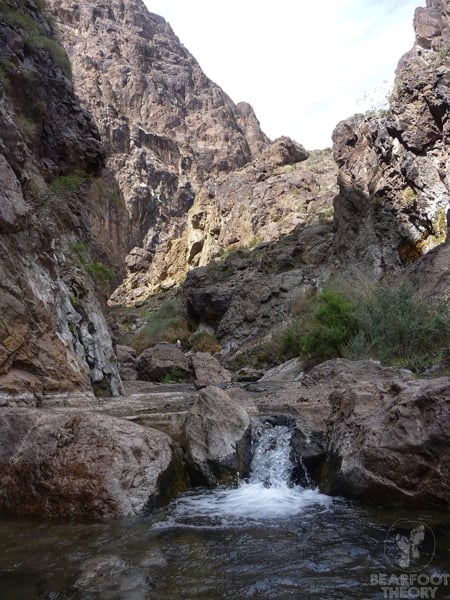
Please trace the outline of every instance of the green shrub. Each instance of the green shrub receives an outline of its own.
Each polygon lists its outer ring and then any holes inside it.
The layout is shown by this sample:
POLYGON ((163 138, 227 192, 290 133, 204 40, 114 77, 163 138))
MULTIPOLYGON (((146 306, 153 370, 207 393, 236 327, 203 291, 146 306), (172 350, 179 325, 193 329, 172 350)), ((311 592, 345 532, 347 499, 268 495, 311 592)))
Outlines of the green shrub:
POLYGON ((175 367, 176 368, 172 368, 160 379, 160 383, 168 384, 179 383, 183 381, 183 374, 175 367))
POLYGON ((359 329, 358 336, 348 348, 348 355, 353 358, 364 356, 375 358, 386 364, 398 364, 415 369, 419 368, 450 345, 450 310, 445 304, 434 304, 420 297, 408 282, 402 282, 399 286, 377 285, 368 301, 357 303, 355 314, 359 329))
POLYGON ((395 285, 376 283, 358 285, 356 280, 352 288, 345 281, 340 292, 336 291, 337 283, 331 284, 332 289, 325 289, 317 300, 317 304, 310 317, 304 320, 305 333, 301 335, 300 354, 311 365, 336 357, 344 357, 354 359, 368 358, 378 360, 383 364, 401 366, 415 370, 420 370, 439 360, 440 356, 450 345, 450 309, 446 304, 429 302, 416 293, 409 282, 405 281, 395 285))
POLYGON ((300 344, 300 353, 302 357, 307 358, 316 364, 337 356, 342 356, 346 346, 350 340, 357 332, 357 324, 354 313, 354 305, 332 290, 324 290, 319 297, 310 322, 306 324, 307 333, 303 335, 300 344))
POLYGON ((78 192, 82 184, 87 176, 77 171, 71 174, 59 176, 54 179, 49 186, 51 193, 56 194, 63 194, 67 192, 78 192))

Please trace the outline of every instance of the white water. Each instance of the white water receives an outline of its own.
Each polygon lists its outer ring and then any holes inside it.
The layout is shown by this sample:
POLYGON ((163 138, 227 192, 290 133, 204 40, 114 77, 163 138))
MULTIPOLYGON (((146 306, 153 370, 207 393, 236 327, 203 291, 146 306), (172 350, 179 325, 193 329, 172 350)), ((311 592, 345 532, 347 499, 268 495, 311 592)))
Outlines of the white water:
POLYGON ((196 526, 205 525, 204 520, 208 520, 208 526, 223 527, 270 519, 284 518, 302 513, 314 505, 316 511, 328 507, 331 502, 331 498, 314 490, 291 484, 290 478, 293 467, 290 455, 291 450, 290 443, 293 431, 286 426, 275 426, 259 423, 254 427, 253 438, 253 456, 249 480, 239 482, 238 487, 226 489, 222 488, 187 494, 177 500, 165 522, 165 526, 180 524, 196 526))

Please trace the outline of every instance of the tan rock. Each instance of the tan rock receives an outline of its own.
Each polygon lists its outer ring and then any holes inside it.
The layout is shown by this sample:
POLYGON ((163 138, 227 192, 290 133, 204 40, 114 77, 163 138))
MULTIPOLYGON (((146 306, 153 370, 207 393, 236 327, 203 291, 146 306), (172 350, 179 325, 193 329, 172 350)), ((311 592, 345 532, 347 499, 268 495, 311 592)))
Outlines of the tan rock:
POLYGON ((199 397, 189 412, 186 423, 186 446, 190 461, 194 467, 209 484, 214 484, 222 480, 233 479, 237 474, 245 470, 246 459, 249 449, 249 433, 250 419, 246 410, 233 400, 221 389, 213 386, 209 386, 200 391, 199 397))

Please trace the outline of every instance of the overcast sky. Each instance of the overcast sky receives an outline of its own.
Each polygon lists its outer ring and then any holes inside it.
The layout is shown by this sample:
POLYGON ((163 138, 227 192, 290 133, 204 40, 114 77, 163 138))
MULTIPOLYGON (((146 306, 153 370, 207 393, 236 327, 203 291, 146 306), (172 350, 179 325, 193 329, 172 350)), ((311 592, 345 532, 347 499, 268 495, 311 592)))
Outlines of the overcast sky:
POLYGON ((226 0, 144 0, 149 10, 162 16, 169 22, 182 43, 194 55, 209 78, 216 82, 235 102, 246 101, 252 105, 264 131, 272 139, 287 134, 310 149, 321 148, 331 145, 331 133, 338 121, 381 102, 387 88, 392 85, 396 64, 401 57, 414 43, 413 17, 416 6, 425 6, 425 0, 226 0))

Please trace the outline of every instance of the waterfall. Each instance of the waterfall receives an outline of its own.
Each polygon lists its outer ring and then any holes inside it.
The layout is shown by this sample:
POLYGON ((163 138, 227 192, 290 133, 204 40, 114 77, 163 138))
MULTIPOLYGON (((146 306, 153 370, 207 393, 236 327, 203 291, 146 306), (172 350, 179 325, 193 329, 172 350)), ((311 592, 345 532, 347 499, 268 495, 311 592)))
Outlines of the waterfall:
POLYGON ((254 423, 252 434, 252 445, 253 455, 249 480, 250 484, 262 483, 267 488, 274 487, 278 487, 289 484, 293 467, 291 459, 291 440, 293 433, 293 429, 284 425, 272 425, 269 421, 261 421, 254 423))
POLYGON ((252 430, 252 459, 249 477, 240 481, 237 487, 198 491, 185 494, 176 501, 167 524, 189 524, 193 526, 209 526, 220 527, 232 524, 241 526, 249 523, 271 519, 287 518, 302 513, 313 505, 317 506, 328 507, 332 499, 309 487, 305 488, 292 482, 292 476, 295 465, 292 460, 291 441, 294 431, 293 424, 283 425, 277 423, 277 419, 269 418, 254 419, 252 430))

